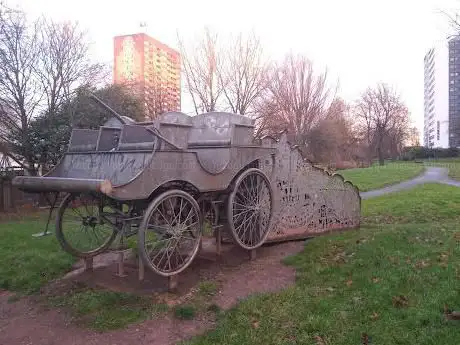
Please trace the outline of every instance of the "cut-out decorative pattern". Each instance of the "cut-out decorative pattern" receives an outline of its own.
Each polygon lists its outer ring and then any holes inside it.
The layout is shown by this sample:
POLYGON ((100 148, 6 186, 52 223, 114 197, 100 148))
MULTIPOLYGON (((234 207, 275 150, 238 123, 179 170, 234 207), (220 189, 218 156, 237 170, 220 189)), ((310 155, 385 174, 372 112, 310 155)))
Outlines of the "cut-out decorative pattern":
POLYGON ((325 171, 315 167, 303 158, 297 148, 291 148, 284 133, 278 142, 270 145, 279 148, 275 157, 274 171, 272 165, 261 162, 260 167, 271 179, 271 183, 274 195, 274 211, 271 225, 272 229, 267 241, 277 241, 292 238, 316 235, 335 229, 343 229, 359 227, 360 221, 360 198, 358 189, 349 182, 345 181, 340 175, 331 175, 325 171))

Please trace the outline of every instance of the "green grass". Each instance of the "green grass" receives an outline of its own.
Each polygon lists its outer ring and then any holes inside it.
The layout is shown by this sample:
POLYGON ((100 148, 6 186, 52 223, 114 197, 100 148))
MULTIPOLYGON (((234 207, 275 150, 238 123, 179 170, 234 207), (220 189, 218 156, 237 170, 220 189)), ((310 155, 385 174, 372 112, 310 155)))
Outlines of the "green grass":
POLYGON ((444 159, 429 159, 424 161, 425 165, 430 166, 435 166, 447 168, 449 177, 454 178, 452 179, 460 180, 460 158, 448 158, 444 159))
POLYGON ((71 291, 64 295, 50 297, 49 301, 52 306, 66 308, 77 318, 78 322, 87 327, 100 331, 105 331, 122 328, 130 324, 139 322, 156 317, 159 314, 168 311, 168 306, 161 304, 154 304, 151 298, 147 297, 143 297, 131 294, 98 290, 84 289, 79 291, 71 291))
POLYGON ((460 310, 460 232, 457 215, 460 207, 460 188, 432 184, 386 197, 363 200, 363 225, 361 229, 317 238, 308 242, 303 252, 284 261, 297 269, 296 285, 276 294, 259 294, 244 301, 223 316, 215 329, 186 342, 192 344, 292 344, 339 345, 362 344, 361 337, 366 336, 371 338, 370 344, 388 345, 399 344, 459 344, 458 321, 447 321, 443 314, 444 308, 460 310))
MULTIPOLYGON (((187 342, 193 344, 287 344, 338 345, 361 344, 363 334, 372 338, 371 344, 438 344, 455 345, 459 343, 458 321, 447 321, 443 315, 444 308, 460 310, 460 229, 458 225, 460 218, 460 188, 435 184, 427 184, 410 190, 362 201, 362 229, 317 238, 307 242, 304 252, 285 260, 286 264, 294 266, 297 272, 296 285, 278 293, 253 295, 229 311, 223 312, 213 304, 210 297, 220 288, 213 282, 206 281, 199 283, 197 296, 186 304, 174 307, 174 316, 183 319, 190 319, 203 312, 214 312, 218 317, 217 328, 187 342)), ((61 250, 54 236, 33 239, 32 234, 43 230, 43 219, 38 218, 0 224, 0 287, 19 292, 34 293, 46 282, 68 270, 74 259, 61 250)), ((155 304, 152 298, 84 288, 48 298, 51 305, 69 310, 81 324, 99 331, 116 329, 154 317, 168 310, 167 305, 155 304)))
POLYGON ((425 184, 413 189, 402 191, 395 194, 389 194, 368 200, 362 202, 362 221, 366 224, 378 224, 385 223, 389 224, 393 223, 400 224, 417 222, 418 223, 433 223, 452 222, 460 220, 460 188, 447 185, 431 183, 433 184, 425 184))
MULTIPOLYGON (((32 234, 42 232, 45 227, 45 220, 41 217, 36 216, 19 221, 4 222, 0 224, 0 288, 27 294, 36 292, 45 284, 51 280, 57 278, 70 269, 75 260, 72 256, 65 253, 60 247, 54 235, 36 238, 32 237, 32 234)), ((55 227, 50 227, 53 232, 55 227)))
POLYGON ((338 171, 345 179, 350 181, 358 187, 362 191, 367 191, 380 188, 413 178, 422 173, 424 169, 423 164, 411 163, 387 163, 383 166, 374 165, 368 168, 347 169, 338 171))
POLYGON ((175 317, 179 319, 187 320, 191 320, 195 317, 196 311, 195 307, 192 305, 180 305, 176 307, 175 306, 174 313, 175 317))
POLYGON ((214 296, 217 291, 218 287, 216 283, 211 281, 203 281, 198 284, 198 290, 201 296, 214 296))

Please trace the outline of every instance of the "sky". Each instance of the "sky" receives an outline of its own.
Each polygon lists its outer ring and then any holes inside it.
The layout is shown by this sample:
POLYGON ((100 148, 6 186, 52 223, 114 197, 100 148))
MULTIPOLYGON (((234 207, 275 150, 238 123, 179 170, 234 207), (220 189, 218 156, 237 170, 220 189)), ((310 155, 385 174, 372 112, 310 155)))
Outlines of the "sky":
MULTIPOLYGON (((408 107, 414 124, 422 131, 423 127, 423 58, 428 49, 451 33, 448 20, 440 11, 452 11, 460 7, 460 0, 271 0, 235 0, 229 1, 207 0, 131 0, 127 1, 91 0, 66 1, 46 0, 6 0, 9 5, 17 4, 33 17, 42 14, 55 19, 77 21, 87 30, 93 44, 91 54, 93 59, 111 64, 113 60, 113 36, 138 32, 142 30, 171 47, 177 48, 177 32, 185 39, 195 38, 205 26, 223 34, 254 31, 263 41, 265 54, 276 61, 289 52, 305 54, 319 70, 327 67, 330 81, 339 81, 339 95, 347 101, 353 101, 368 87, 384 81, 397 90, 408 107), (140 28, 141 21, 148 23, 145 29, 140 28)), ((186 100, 182 102, 182 111, 189 113, 192 109, 191 103, 186 100)))

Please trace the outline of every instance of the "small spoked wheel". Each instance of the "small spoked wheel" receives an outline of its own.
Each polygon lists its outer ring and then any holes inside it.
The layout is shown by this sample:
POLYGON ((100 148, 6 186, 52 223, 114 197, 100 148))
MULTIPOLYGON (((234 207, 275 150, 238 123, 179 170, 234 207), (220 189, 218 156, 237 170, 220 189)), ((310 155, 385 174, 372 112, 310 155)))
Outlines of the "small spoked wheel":
POLYGON ((235 182, 233 190, 228 199, 227 208, 227 215, 230 231, 234 239, 242 248, 250 250, 258 247, 262 245, 269 234, 273 207, 273 198, 272 191, 269 180, 261 170, 254 168, 250 168, 242 173, 235 182))
POLYGON ((117 233, 114 220, 117 214, 115 208, 108 203, 108 198, 102 195, 94 194, 87 194, 83 193, 79 194, 72 193, 67 195, 62 202, 59 208, 56 220, 56 236, 62 248, 69 253, 75 256, 85 258, 91 257, 99 254, 108 249, 116 237, 117 233))
POLYGON ((189 194, 180 190, 171 190, 161 194, 152 201, 144 215, 138 234, 138 247, 142 258, 145 264, 156 273, 163 276, 170 276, 179 273, 188 267, 195 257, 199 250, 203 227, 203 222, 198 204, 194 198, 189 194))

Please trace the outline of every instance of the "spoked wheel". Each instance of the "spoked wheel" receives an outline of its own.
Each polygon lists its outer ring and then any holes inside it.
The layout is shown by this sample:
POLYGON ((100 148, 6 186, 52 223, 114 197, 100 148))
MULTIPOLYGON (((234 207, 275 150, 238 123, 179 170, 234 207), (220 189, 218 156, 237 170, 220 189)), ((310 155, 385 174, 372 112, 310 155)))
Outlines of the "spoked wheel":
POLYGON ((56 236, 62 248, 74 256, 85 258, 97 255, 108 249, 116 237, 117 233, 115 225, 115 219, 117 215, 117 210, 109 204, 108 198, 102 195, 90 194, 83 194, 68 194, 61 203, 56 220, 56 236))
POLYGON ((138 233, 138 247, 142 258, 145 264, 149 266, 153 271, 162 276, 170 276, 179 273, 189 266, 198 252, 202 234, 203 226, 203 222, 198 204, 194 198, 189 194, 180 190, 171 190, 161 194, 153 200, 146 211, 138 233))
POLYGON ((252 168, 243 172, 236 180, 233 191, 228 198, 227 211, 228 222, 230 230, 235 241, 242 247, 249 250, 257 248, 263 244, 269 233, 273 207, 273 199, 272 190, 268 178, 260 169, 252 168))

